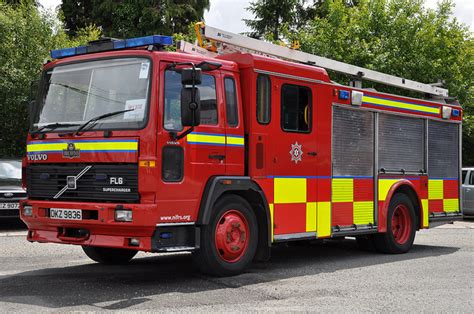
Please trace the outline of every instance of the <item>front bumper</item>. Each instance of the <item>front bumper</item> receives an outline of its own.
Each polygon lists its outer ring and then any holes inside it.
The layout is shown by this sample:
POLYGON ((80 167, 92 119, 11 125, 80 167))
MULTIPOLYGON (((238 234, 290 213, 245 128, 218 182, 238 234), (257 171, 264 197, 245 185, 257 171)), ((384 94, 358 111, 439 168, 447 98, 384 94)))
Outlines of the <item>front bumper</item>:
POLYGON ((64 202, 34 201, 29 200, 20 203, 20 217, 28 227, 27 240, 31 242, 58 243, 117 248, 125 248, 146 251, 152 251, 152 238, 155 232, 158 211, 156 204, 124 204, 123 208, 133 210, 133 222, 115 222, 115 211, 117 204, 105 203, 86 203, 64 202), (83 220, 60 220, 48 218, 49 208, 79 209, 83 210, 83 220), (25 204, 32 206, 32 216, 24 216, 22 209, 25 204), (131 246, 131 239, 139 240, 139 245, 135 244, 131 246))

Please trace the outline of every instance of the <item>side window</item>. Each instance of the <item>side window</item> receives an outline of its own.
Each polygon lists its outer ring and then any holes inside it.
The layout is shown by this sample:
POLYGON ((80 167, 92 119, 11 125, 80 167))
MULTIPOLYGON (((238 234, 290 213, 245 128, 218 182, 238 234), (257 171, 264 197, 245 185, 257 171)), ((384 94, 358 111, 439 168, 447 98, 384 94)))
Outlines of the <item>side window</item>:
POLYGON ((215 78, 212 75, 204 74, 202 76, 202 83, 198 87, 200 91, 201 109, 200 123, 206 125, 217 125, 218 121, 217 105, 216 88, 215 78))
POLYGON ((236 92, 235 83, 234 79, 229 77, 225 77, 224 82, 225 87, 226 109, 227 122, 228 126, 232 127, 236 127, 238 124, 238 116, 237 97, 236 92))
POLYGON ((470 185, 474 185, 474 171, 470 171, 469 183, 468 184, 470 185))
POLYGON ((312 99, 311 90, 306 87, 296 85, 284 84, 281 89, 281 126, 284 131, 309 133, 311 129, 311 111, 312 99))
POLYGON ((462 184, 465 184, 465 179, 467 175, 467 170, 463 170, 462 173, 462 184))
MULTIPOLYGON (((168 70, 165 71, 164 94, 164 127, 166 130, 179 131, 183 129, 181 122, 181 74, 175 71, 168 70)), ((198 87, 200 91, 201 105, 201 114, 200 123, 204 125, 217 125, 218 121, 216 89, 215 79, 212 75, 206 74, 202 74, 202 82, 198 87)))
POLYGON ((256 94, 257 100, 256 102, 257 106, 257 121, 261 124, 267 124, 270 122, 271 112, 271 83, 270 79, 268 75, 259 74, 257 78, 257 96, 256 94))

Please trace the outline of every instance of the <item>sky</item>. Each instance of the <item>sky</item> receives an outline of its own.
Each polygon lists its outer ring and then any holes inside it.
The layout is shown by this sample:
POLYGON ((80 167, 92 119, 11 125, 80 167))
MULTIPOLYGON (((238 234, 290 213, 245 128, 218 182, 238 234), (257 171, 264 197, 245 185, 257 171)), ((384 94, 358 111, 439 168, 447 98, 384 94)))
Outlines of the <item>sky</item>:
MULTIPOLYGON (((209 11, 205 12, 204 17, 205 21, 208 25, 220 28, 230 32, 239 33, 249 31, 242 19, 251 19, 253 15, 244 9, 249 5, 250 0, 210 0, 211 3, 209 11)), ((474 32, 474 0, 455 0, 456 6, 454 12, 454 16, 461 22, 469 26, 471 31, 474 32)), ((61 3, 61 0, 41 0, 39 1, 46 9, 53 9, 61 3)), ((438 0, 425 0, 427 7, 431 8, 435 8, 438 0)))

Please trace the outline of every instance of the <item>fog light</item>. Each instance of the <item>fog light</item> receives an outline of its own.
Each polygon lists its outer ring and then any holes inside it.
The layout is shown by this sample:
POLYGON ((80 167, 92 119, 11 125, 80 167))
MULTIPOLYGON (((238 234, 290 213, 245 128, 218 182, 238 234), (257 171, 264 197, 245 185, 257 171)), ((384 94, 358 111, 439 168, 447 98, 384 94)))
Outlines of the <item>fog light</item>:
POLYGON ((129 240, 129 244, 130 246, 134 246, 138 247, 140 245, 140 241, 138 239, 134 238, 130 238, 129 240))
POLYGON ((24 205, 26 206, 23 206, 23 215, 26 216, 31 217, 32 215, 32 206, 28 205, 24 205))
POLYGON ((126 222, 131 222, 132 220, 132 210, 118 209, 117 209, 115 211, 115 221, 126 222))

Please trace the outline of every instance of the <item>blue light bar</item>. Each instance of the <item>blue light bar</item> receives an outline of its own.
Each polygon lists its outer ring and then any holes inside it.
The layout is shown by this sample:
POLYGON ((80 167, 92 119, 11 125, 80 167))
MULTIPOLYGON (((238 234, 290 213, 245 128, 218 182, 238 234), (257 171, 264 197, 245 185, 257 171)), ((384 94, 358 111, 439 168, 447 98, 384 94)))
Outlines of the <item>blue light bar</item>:
POLYGON ((95 42, 91 42, 89 46, 83 46, 53 50, 51 52, 51 57, 54 59, 58 59, 78 55, 96 52, 108 51, 152 45, 165 46, 173 44, 173 40, 171 36, 153 35, 149 36, 120 40, 113 39, 109 40, 100 40, 95 42))

